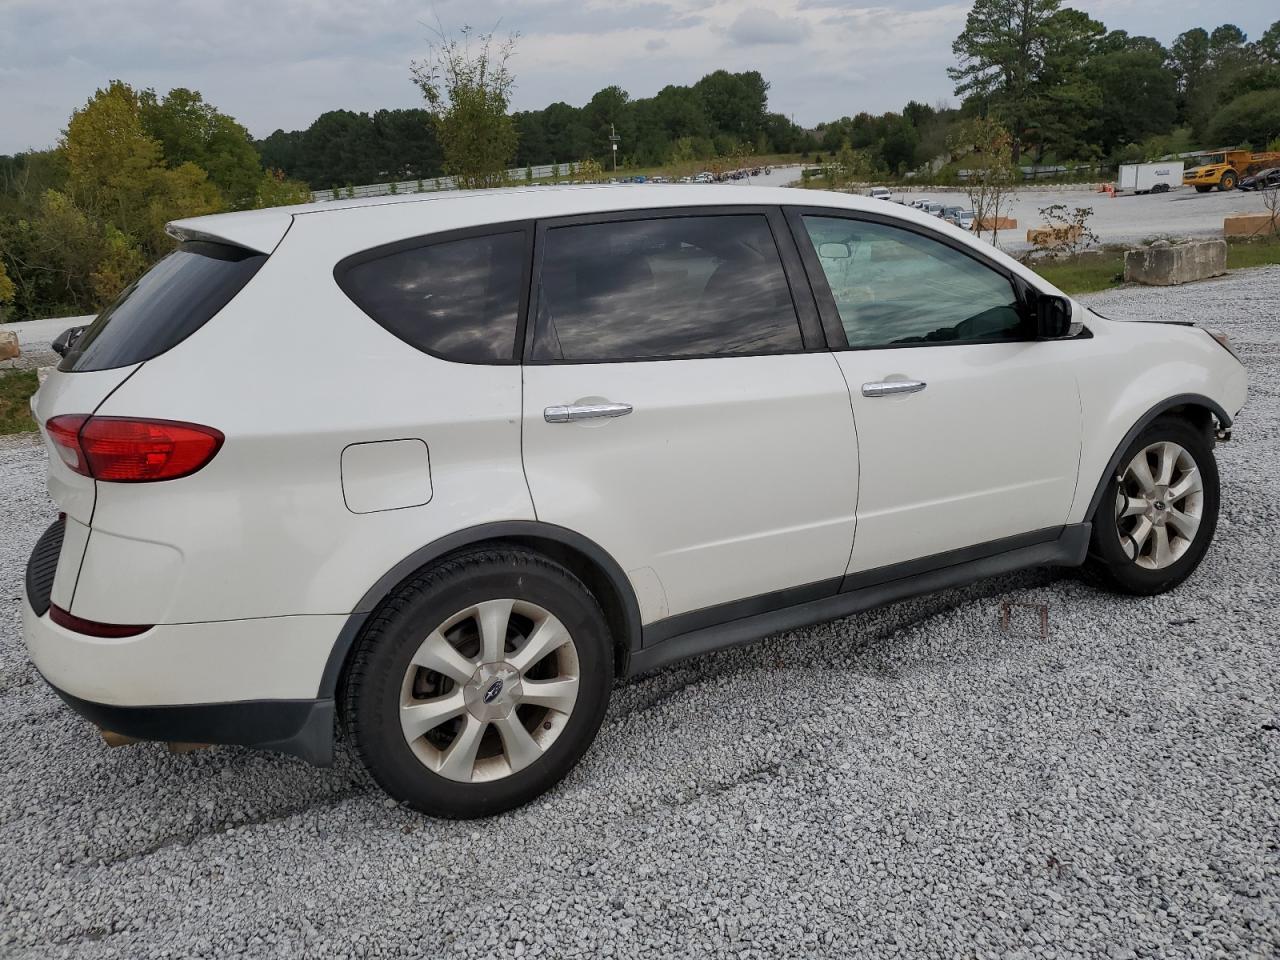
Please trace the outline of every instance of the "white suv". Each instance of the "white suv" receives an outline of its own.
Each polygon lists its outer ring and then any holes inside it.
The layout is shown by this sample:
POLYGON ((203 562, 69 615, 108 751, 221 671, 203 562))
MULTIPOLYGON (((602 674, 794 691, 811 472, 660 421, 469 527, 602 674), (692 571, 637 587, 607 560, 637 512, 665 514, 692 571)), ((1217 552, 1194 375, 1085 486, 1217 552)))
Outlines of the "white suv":
POLYGON ((1086 564, 1096 579, 1133 594, 1163 592, 1187 578, 1210 544, 1220 503, 1213 449, 1246 399, 1246 373, 1221 336, 1185 325, 1109 321, 1072 302, 1020 264, 932 216, 855 196, 752 187, 598 186, 383 198, 213 216, 172 224, 180 245, 77 337, 32 403, 50 450, 49 489, 63 513, 35 547, 26 581, 25 636, 34 663, 67 704, 102 728, 135 738, 253 745, 329 763, 337 725, 387 792, 429 813, 466 818, 509 809, 549 789, 578 761, 598 731, 615 680, 768 634, 1025 566, 1086 564))

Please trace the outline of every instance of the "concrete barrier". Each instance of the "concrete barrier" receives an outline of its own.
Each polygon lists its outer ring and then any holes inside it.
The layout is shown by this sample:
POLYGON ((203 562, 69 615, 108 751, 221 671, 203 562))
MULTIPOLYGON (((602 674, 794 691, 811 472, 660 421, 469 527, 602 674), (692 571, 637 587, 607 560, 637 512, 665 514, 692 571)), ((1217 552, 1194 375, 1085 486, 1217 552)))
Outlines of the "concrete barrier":
POLYGON ((1232 237, 1250 237, 1268 235, 1273 233, 1280 232, 1280 215, 1273 219, 1267 212, 1256 214, 1246 214, 1230 215, 1224 218, 1223 236, 1232 237))
POLYGON ((1076 225, 1058 227, 1047 226, 1039 228, 1030 228, 1027 232, 1027 242, 1033 245, 1040 243, 1050 243, 1060 241, 1077 241, 1083 233, 1083 228, 1076 225))
POLYGON ((1162 239, 1148 246, 1127 251, 1124 260, 1124 281, 1146 285, 1174 285, 1201 280, 1226 274, 1227 241, 1218 239, 1173 244, 1162 239))
POLYGON ((994 219, 994 229, 1001 230, 1010 230, 1018 228, 1018 221, 1012 218, 1002 217, 993 218, 987 217, 975 222, 974 230, 989 230, 993 229, 992 223, 994 219))
POLYGON ((0 331, 0 361, 15 359, 20 356, 21 352, 19 345, 17 333, 9 331, 0 331))

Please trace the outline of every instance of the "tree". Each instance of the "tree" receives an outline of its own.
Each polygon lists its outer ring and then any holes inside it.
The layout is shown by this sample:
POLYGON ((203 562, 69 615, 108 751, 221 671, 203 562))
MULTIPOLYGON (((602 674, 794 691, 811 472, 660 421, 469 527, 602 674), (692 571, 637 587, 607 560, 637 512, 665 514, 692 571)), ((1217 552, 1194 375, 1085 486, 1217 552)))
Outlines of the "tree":
POLYGON ((160 143, 165 163, 173 168, 185 163, 196 164, 207 172, 209 180, 219 189, 229 209, 246 209, 254 205, 263 171, 259 155, 246 128, 205 101, 199 92, 175 87, 162 99, 151 89, 139 93, 139 112, 145 132, 160 143))
POLYGON ((499 186, 507 180, 507 169, 514 160, 517 143, 515 126, 507 111, 515 79, 508 66, 517 39, 514 35, 495 45, 492 33, 474 36, 469 26, 462 28, 460 40, 440 33, 424 59, 411 63, 411 76, 423 93, 432 114, 443 150, 445 171, 453 176, 461 189, 499 186))
POLYGON ((1262 149, 1274 138, 1280 135, 1280 89, 1247 92, 1232 100, 1218 112, 1209 128, 1209 135, 1214 143, 1227 144, 1248 143, 1256 149, 1262 149))
POLYGON ((1100 98, 1092 112, 1088 136, 1107 157, 1126 144, 1139 142, 1171 130, 1177 117, 1177 74, 1167 63, 1166 53, 1150 38, 1119 38, 1110 33, 1104 43, 1105 49, 1090 60, 1089 69, 1100 92, 1100 98))
POLYGON ((968 174, 965 185, 975 219, 974 229, 979 237, 989 230, 993 245, 998 245, 998 220, 1004 215, 1017 172, 1013 159, 1013 136, 999 124, 988 118, 977 118, 967 122, 957 130, 949 144, 952 153, 966 163, 968 174))
POLYGON ((16 293, 16 288, 12 281, 8 275, 3 261, 0 259, 0 308, 4 308, 14 300, 16 293))
POLYGON ((1060 0, 977 0, 967 16, 965 28, 953 43, 953 51, 959 60, 959 66, 947 70, 955 85, 956 95, 979 99, 985 112, 1002 121, 1012 135, 1012 160, 1016 163, 1020 156, 1023 140, 1032 120, 1032 110, 1043 68, 1049 19, 1059 10, 1060 0))

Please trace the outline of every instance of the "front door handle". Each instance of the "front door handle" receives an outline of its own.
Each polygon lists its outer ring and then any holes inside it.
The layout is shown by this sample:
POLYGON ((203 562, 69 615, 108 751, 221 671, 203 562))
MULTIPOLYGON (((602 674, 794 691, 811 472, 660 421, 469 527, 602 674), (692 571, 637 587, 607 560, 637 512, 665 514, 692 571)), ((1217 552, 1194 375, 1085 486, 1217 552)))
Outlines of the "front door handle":
POLYGON ((633 409, 632 405, 625 403, 599 403, 595 404, 585 404, 550 406, 544 408, 544 420, 549 423, 555 423, 618 417, 630 414, 633 409))
POLYGON ((862 396, 871 398, 914 393, 920 392, 925 389, 927 385, 924 381, 908 380, 890 380, 881 382, 865 383, 861 387, 862 396))

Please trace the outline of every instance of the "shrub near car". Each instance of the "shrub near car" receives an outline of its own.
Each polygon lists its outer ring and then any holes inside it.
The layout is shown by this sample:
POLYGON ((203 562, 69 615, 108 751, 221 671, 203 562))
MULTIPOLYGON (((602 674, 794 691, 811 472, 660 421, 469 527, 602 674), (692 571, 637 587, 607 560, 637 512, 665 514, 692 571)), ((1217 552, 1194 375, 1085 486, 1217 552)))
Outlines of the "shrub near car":
POLYGON ((25 640, 38 670, 72 708, 104 729, 143 739, 247 744, 329 763, 338 727, 383 789, 426 813, 469 818, 508 809, 545 792, 572 768, 596 736, 615 680, 785 629, 1030 565, 1082 566, 1103 586, 1138 595, 1169 590, 1188 576, 1210 546, 1220 501, 1214 449, 1246 399, 1245 372, 1220 333, 1157 322, 1112 322, 1074 303, 1018 263, 932 216, 865 198, 777 189, 662 186, 539 189, 341 202, 205 217, 170 225, 181 244, 78 336, 32 402, 50 452, 49 488, 62 513, 32 552, 23 600, 25 640))

